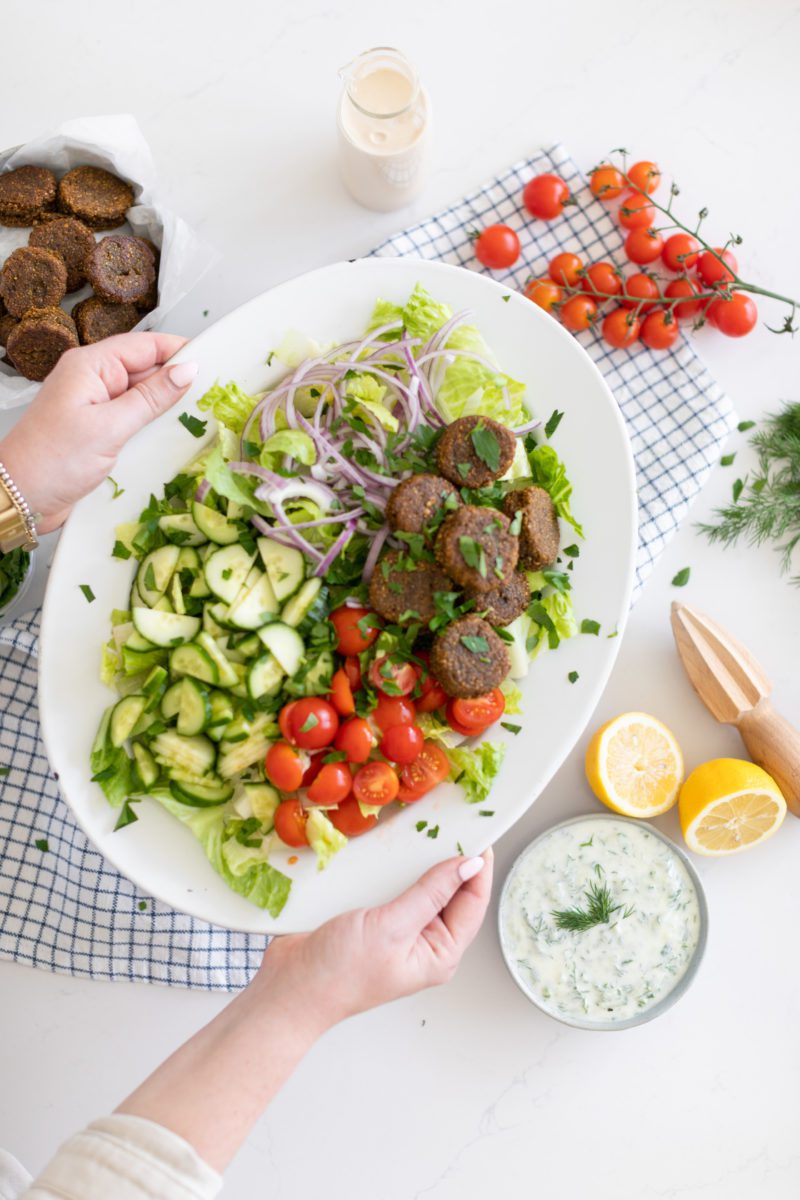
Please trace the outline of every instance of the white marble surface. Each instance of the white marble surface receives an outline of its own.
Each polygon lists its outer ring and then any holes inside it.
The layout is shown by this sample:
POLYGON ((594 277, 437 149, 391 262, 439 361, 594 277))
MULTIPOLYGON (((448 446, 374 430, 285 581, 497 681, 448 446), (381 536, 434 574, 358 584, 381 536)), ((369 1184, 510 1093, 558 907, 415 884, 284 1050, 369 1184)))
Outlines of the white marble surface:
MULTIPOLYGON (((4 6, 0 146, 26 139, 68 115, 132 110, 149 138, 173 203, 225 254, 221 265, 175 313, 172 327, 189 335, 252 294, 306 268, 363 252, 393 229, 453 198, 504 164, 541 144, 561 138, 585 167, 620 143, 658 160, 681 180, 687 212, 708 204, 722 234, 733 228, 747 238, 740 261, 767 286, 791 288, 800 268, 794 219, 800 164, 793 149, 800 9, 792 0, 686 0, 622 7, 581 0, 565 5, 508 4, 505 12, 468 0, 409 0, 390 9, 360 0, 336 4, 300 0, 284 5, 198 0, 130 5, 7 2, 4 6), (414 212, 376 217, 357 208, 342 191, 334 170, 335 67, 376 42, 400 45, 417 60, 436 105, 439 140, 434 177, 414 212)), ((520 1193, 556 1200, 789 1200, 800 1192, 797 906, 800 824, 790 817, 778 838, 749 856, 701 864, 713 920, 706 964, 690 994, 661 1021, 617 1036, 586 1035, 560 1027, 527 1004, 501 966, 493 911, 454 983, 341 1026, 317 1047, 264 1118, 229 1173, 230 1197, 469 1200, 520 1193)), ((142 986, 93 984, 1 964, 0 1141, 36 1170, 63 1136, 114 1103, 177 1043, 220 1008, 222 998, 142 986)), ((774 678, 776 702, 800 721, 798 593, 779 579, 771 551, 724 552, 709 548, 687 524, 662 559, 632 617, 617 666, 595 720, 638 706, 665 718, 683 743, 688 765, 742 749, 734 732, 716 726, 691 693, 673 652, 667 617, 675 570, 692 565, 692 584, 681 594, 745 636, 774 678)), ((702 351, 744 418, 798 395, 797 342, 759 331, 742 344, 704 335, 702 351)), ((594 808, 580 768, 585 737, 548 789, 496 849, 498 878, 528 839, 558 818, 594 808)), ((735 434, 736 467, 717 470, 691 515, 703 518, 751 463, 735 434)))

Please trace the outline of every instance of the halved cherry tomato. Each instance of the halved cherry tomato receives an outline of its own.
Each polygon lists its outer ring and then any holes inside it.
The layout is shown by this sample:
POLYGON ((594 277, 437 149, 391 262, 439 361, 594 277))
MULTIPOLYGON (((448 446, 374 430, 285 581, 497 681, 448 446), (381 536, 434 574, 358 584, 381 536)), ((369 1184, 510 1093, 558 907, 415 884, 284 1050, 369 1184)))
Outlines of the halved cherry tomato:
POLYGON ((602 327, 602 334, 605 341, 611 346, 621 349, 628 348, 638 340, 641 328, 641 320, 631 311, 625 308, 619 308, 610 312, 604 319, 602 327))
POLYGON ((609 262, 599 262, 588 267, 581 285, 583 290, 601 303, 610 296, 616 296, 623 289, 619 271, 609 262))
POLYGON ((703 308, 705 302, 691 299, 700 293, 701 289, 693 279, 686 276, 671 281, 665 290, 666 297, 670 299, 681 297, 687 297, 686 303, 676 304, 672 311, 677 320, 694 320, 699 314, 703 308))
POLYGON ((345 670, 340 668, 333 675, 331 689, 331 702, 340 716, 349 716, 355 712, 355 705, 352 688, 345 670))
POLYGON ((547 173, 532 178, 526 185, 523 191, 523 202, 532 216, 545 220, 551 220, 560 216, 570 196, 568 185, 557 175, 547 173))
POLYGON ((345 658, 343 669, 348 679, 353 694, 362 688, 362 679, 359 659, 354 655, 350 655, 345 658))
POLYGON ((619 170, 610 165, 601 165, 592 171, 590 177, 590 187, 594 196, 604 201, 610 201, 619 196, 625 189, 625 180, 619 170))
POLYGON ((533 279, 525 288, 525 296, 535 304, 551 314, 555 307, 562 301, 564 294, 562 288, 550 280, 544 279, 533 279))
POLYGON ((657 189, 661 180, 661 173, 656 163, 644 160, 635 163, 627 170, 626 174, 631 183, 649 194, 653 194, 657 189))
POLYGON ((756 325, 758 317, 757 306, 751 298, 742 292, 737 291, 728 299, 722 298, 712 301, 708 310, 708 319, 720 332, 729 337, 739 337, 747 335, 756 325))
POLYGON ((356 799, 367 805, 383 806, 397 799, 400 784, 397 774, 386 762, 372 761, 359 768, 353 779, 353 791, 356 799))
POLYGON ((417 713, 433 712, 446 703, 448 697, 441 685, 434 677, 429 675, 420 696, 415 702, 417 713))
POLYGON ((728 249, 715 248, 714 253, 707 251, 701 254, 697 264, 697 272, 701 279, 706 285, 713 286, 723 282, 728 283, 734 280, 734 274, 738 269, 738 262, 733 252, 728 249), (720 257, 727 266, 720 262, 720 257))
POLYGON ((378 821, 378 817, 375 813, 365 817, 361 812, 358 802, 353 796, 341 802, 336 808, 331 810, 327 815, 336 829, 347 837, 355 837, 360 836, 374 827, 378 821))
POLYGON ((624 292, 619 301, 622 307, 629 309, 636 309, 638 313, 643 313, 653 308, 654 304, 645 301, 660 299, 661 293, 657 281, 650 275, 644 272, 638 272, 629 276, 624 282, 624 292))
POLYGON ((498 720, 505 710, 505 698, 499 687, 484 695, 470 699, 452 699, 448 705, 448 720, 451 715, 457 724, 475 734, 482 731, 498 720))
POLYGON ((402 769, 398 798, 404 802, 409 803, 419 799, 448 777, 450 764, 446 754, 435 742, 426 740, 420 753, 414 761, 402 769))
POLYGON ((351 772, 344 762, 324 763, 308 790, 308 799, 312 804, 327 805, 333 805, 345 800, 350 793, 352 784, 351 772))
POLYGON ((306 788, 310 786, 321 770, 326 752, 324 749, 311 755, 309 763, 302 777, 302 786, 306 788))
POLYGON ((656 210, 653 205, 646 197, 634 192, 623 198, 618 214, 618 219, 621 226, 629 230, 649 228, 654 224, 656 210))
POLYGON ((291 701, 282 707, 278 715, 278 724, 283 738, 288 742, 293 743, 294 740, 290 725, 290 718, 297 701, 291 701))
POLYGON ((291 734, 291 742, 305 749, 319 749, 330 744, 334 739, 340 721, 335 709, 327 700, 318 696, 309 696, 290 703, 291 711, 285 720, 291 734))
POLYGON ((367 761, 376 741, 369 723, 366 719, 359 717, 353 717, 339 726, 334 743, 336 749, 346 753, 350 762, 357 763, 363 763, 367 761))
POLYGON ((593 323, 597 313, 597 303, 591 297, 578 294, 572 296, 560 308, 560 318, 563 325, 572 332, 578 332, 588 329, 593 323))
POLYGON ((484 229, 477 237, 474 244, 475 254, 481 264, 490 269, 504 269, 514 265, 520 254, 520 241, 515 231, 505 224, 493 224, 484 229))
POLYGON ((677 339, 680 332, 678 322, 668 314, 661 310, 649 314, 645 319, 642 326, 641 339, 649 348, 656 350, 665 350, 672 346, 677 339))
POLYGON ((310 757, 286 742, 276 742, 270 747, 265 759, 265 770, 268 777, 275 787, 284 792, 291 792, 297 790, 302 784, 305 773, 310 765, 310 757))
POLYGON ((629 259, 639 265, 645 265, 653 262, 661 256, 664 241, 660 233, 652 229, 634 229, 628 235, 625 242, 625 253, 629 259))
POLYGON ((380 630, 379 618, 368 609, 361 607, 350 607, 343 605, 331 612, 329 618, 334 626, 338 639, 337 648, 342 655, 357 655, 366 650, 376 639, 380 630))
POLYGON ((372 685, 386 695, 395 696, 401 696, 410 695, 417 683, 418 673, 413 664, 407 662, 403 663, 393 663, 387 654, 372 661, 369 671, 369 678, 372 685))
POLYGON ((393 762, 403 765, 413 762, 420 752, 424 743, 424 736, 422 731, 416 724, 403 724, 390 727, 383 736, 380 742, 380 751, 385 757, 393 762))
POLYGON ((548 275, 556 284, 576 287, 580 281, 583 264, 582 260, 575 253, 563 252, 554 257, 551 261, 548 268, 548 275))
POLYGON ((413 724, 416 718, 416 711, 413 701, 404 697, 388 696, 380 695, 377 704, 371 715, 375 723, 382 732, 397 724, 413 724))
POLYGON ((698 263, 700 244, 696 238, 686 233, 676 233, 667 238, 662 249, 662 260, 668 269, 676 273, 692 269, 698 263))
POLYGON ((292 847, 299 847, 308 845, 306 830, 307 817, 298 799, 287 799, 278 805, 274 818, 275 831, 285 844, 292 847))

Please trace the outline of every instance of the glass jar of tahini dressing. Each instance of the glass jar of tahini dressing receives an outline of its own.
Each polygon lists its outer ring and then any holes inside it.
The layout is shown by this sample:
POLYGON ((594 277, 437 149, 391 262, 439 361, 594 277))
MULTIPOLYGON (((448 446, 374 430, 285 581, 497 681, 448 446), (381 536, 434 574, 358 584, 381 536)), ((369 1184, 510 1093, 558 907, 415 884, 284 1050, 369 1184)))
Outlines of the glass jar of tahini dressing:
POLYGON ((695 975, 706 944, 707 910, 701 882, 686 856, 656 828, 623 818, 600 815, 571 819, 544 833, 525 849, 509 872, 499 903, 500 942, 508 968, 523 992, 542 1010, 565 1023, 585 1029, 624 1029, 648 1020, 666 1010, 684 992, 695 975))
POLYGON ((430 156, 432 129, 430 100, 412 65, 398 50, 381 46, 361 54, 339 72, 344 84, 338 107, 338 136, 341 173, 346 186, 356 200, 372 210, 389 211, 405 206, 419 194, 426 178, 430 156))

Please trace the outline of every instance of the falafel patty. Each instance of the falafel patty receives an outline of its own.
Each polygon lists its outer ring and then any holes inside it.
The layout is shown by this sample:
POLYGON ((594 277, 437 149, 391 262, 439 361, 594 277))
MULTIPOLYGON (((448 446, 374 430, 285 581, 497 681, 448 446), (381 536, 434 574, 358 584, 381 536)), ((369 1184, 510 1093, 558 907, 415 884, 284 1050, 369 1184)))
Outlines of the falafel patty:
POLYGON ((518 539, 509 532, 510 519, 495 508, 466 505, 447 516, 439 530, 435 544, 436 558, 446 572, 457 584, 474 592, 484 592, 508 582, 516 568, 519 552, 518 539))
POLYGON ((58 183, 58 206, 61 211, 78 218, 94 230, 114 229, 124 223, 128 208, 132 206, 134 198, 132 187, 117 176, 101 168, 90 166, 79 166, 68 172, 58 183))
POLYGON ((435 530, 449 511, 453 511, 462 505, 461 496, 450 481, 440 476, 428 473, 422 473, 410 476, 393 489, 385 510, 386 521, 392 529, 412 533, 435 534, 435 530))
POLYGON ((525 611, 531 601, 531 590, 523 572, 515 571, 506 583, 482 592, 466 592, 467 598, 475 600, 475 611, 482 616, 493 626, 507 626, 525 611))
POLYGON ((459 486, 477 488, 486 486, 502 476, 510 467, 515 456, 516 440, 514 432, 495 420, 484 416, 465 416, 457 419, 446 427, 436 447, 436 464, 441 475, 459 486))
POLYGON ((20 247, 12 252, 0 270, 0 293, 8 310, 12 315, 20 317, 29 309, 57 306, 66 293, 67 270, 62 258, 51 250, 37 247, 20 247))
POLYGON ((466 616, 455 621, 434 638, 430 655, 431 671, 447 693, 452 697, 468 699, 484 695, 500 685, 510 671, 510 660, 505 644, 487 622, 480 617, 466 616))
POLYGON ((18 319, 10 314, 4 313, 0 318, 0 346, 5 349, 8 337, 11 331, 18 323, 18 319))
POLYGON ((79 344, 74 324, 66 313, 57 319, 47 313, 43 315, 34 313, 22 319, 9 333, 6 348, 8 358, 21 375, 28 379, 39 382, 45 379, 56 364, 63 353, 79 344))
POLYGON ((20 227, 31 225, 39 213, 53 206, 56 198, 57 183, 54 174, 46 168, 33 165, 27 165, 0 175, 0 224, 8 226, 20 227))
POLYGON ((412 560, 405 550, 390 550, 381 557, 374 570, 370 581, 369 592, 370 606, 384 619, 393 623, 418 621, 427 626, 436 614, 435 594, 453 592, 453 582, 437 564, 423 560, 412 560))
POLYGON ((86 280, 85 269, 86 260, 94 247, 95 241, 92 231, 84 224, 75 218, 61 216, 59 219, 38 224, 34 226, 29 237, 29 246, 38 246, 55 252, 63 259, 67 270, 66 290, 71 293, 82 287, 86 280))
POLYGON ((130 331, 137 323, 140 317, 137 307, 132 304, 112 304, 95 296, 91 296, 73 305, 72 316, 76 325, 81 344, 93 344, 113 335, 130 331))
POLYGON ((541 487, 533 486, 509 492, 504 499, 504 510, 513 519, 518 512, 523 513, 519 533, 519 556, 521 565, 530 570, 540 570, 552 564, 556 559, 560 546, 560 530, 555 506, 549 493, 541 487))
POLYGON ((112 235, 95 244, 86 261, 86 276, 98 296, 112 303, 136 303, 144 298, 155 283, 155 266, 152 252, 147 244, 140 239, 121 235, 112 235))

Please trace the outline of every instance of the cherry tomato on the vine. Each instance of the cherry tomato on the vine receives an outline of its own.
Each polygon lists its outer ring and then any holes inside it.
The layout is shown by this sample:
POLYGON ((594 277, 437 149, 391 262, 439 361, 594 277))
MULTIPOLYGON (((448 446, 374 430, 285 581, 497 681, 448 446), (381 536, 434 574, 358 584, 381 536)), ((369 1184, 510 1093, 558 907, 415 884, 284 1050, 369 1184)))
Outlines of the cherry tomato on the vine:
POLYGON ((342 606, 331 611, 329 619, 334 626, 338 640, 337 649, 341 655, 357 655, 366 650, 376 639, 380 631, 379 618, 367 608, 342 606))
POLYGON ((729 299, 721 298, 711 301, 708 310, 708 319, 720 332, 729 337, 741 337, 747 335, 755 327, 758 317, 757 305, 746 293, 736 291, 729 299))
POLYGON ((676 233, 667 238, 662 249, 662 260, 669 271, 680 272, 690 270, 698 263, 700 244, 694 236, 684 233, 676 233))
POLYGON ((393 663, 388 655, 383 655, 372 662, 369 669, 369 678, 372 685, 379 690, 390 696, 404 696, 410 694, 416 685, 418 674, 414 666, 410 663, 393 663))
POLYGON ((563 325, 572 332, 578 332, 588 329, 593 323, 597 313, 597 303, 591 297, 583 295, 574 295, 563 304, 560 310, 560 318, 563 325))
POLYGON ((661 180, 661 173, 656 163, 646 160, 635 162, 625 173, 632 184, 649 194, 653 194, 657 189, 661 180))
POLYGON ((590 185, 592 193, 598 198, 604 201, 611 201, 620 195, 625 189, 625 179, 618 169, 610 165, 605 164, 599 166, 592 171, 590 177, 590 185))
POLYGON ((376 760, 365 764, 357 771, 353 780, 353 791, 356 799, 367 805, 383 806, 392 802, 397 798, 400 786, 398 775, 387 763, 376 760))
POLYGON ((337 712, 330 702, 319 696, 310 696, 291 702, 291 710, 286 720, 294 744, 305 749, 319 749, 332 743, 340 723, 337 712))
POLYGON ((617 296, 622 289, 622 283, 618 269, 608 262, 599 262, 588 267, 582 281, 581 285, 584 291, 601 302, 609 297, 617 296))
POLYGON ((618 308, 609 313, 603 320, 602 333, 604 340, 613 347, 621 349, 627 348, 634 344, 639 338, 641 329, 641 320, 631 310, 624 308, 618 308))
POLYGON ((405 697, 380 695, 376 706, 371 715, 375 723, 382 732, 397 724, 411 724, 415 722, 417 711, 413 702, 405 697))
POLYGON ((575 287, 579 284, 584 264, 578 255, 568 252, 562 252, 555 256, 551 261, 548 268, 548 274, 551 280, 560 285, 575 287))
POLYGON ((644 272, 636 272, 623 281, 623 294, 620 298, 620 304, 626 309, 636 309, 639 315, 653 308, 654 304, 648 301, 656 301, 662 297, 657 281, 650 275, 644 272))
POLYGON ((306 830, 307 817, 298 799, 287 799, 278 805, 274 818, 275 831, 280 839, 288 846, 297 847, 308 845, 306 830))
POLYGON ((623 199, 618 214, 618 219, 621 226, 629 230, 649 228, 654 223, 656 211, 653 205, 647 198, 638 193, 631 193, 623 199))
POLYGON ((335 805, 346 799, 350 793, 352 784, 352 777, 349 769, 345 763, 341 762, 323 764, 318 774, 307 790, 308 800, 314 804, 323 805, 335 805))
POLYGON ((416 724, 403 724, 390 727, 384 734, 380 742, 381 753, 388 759, 398 764, 403 765, 413 762, 421 750, 424 742, 424 736, 422 731, 416 724))
POLYGON ((303 783, 304 776, 310 765, 309 756, 286 742, 276 742, 270 747, 265 759, 265 771, 272 784, 282 792, 295 792, 303 783))
POLYGON ((644 319, 640 336, 642 341, 650 348, 654 350, 665 350, 672 346, 679 336, 679 327, 677 321, 662 309, 651 313, 644 319))
POLYGON ((437 744, 426 740, 417 758, 411 764, 404 766, 401 772, 398 799, 406 803, 410 803, 419 799, 448 777, 450 764, 446 754, 437 744))
POLYGON ((650 229, 634 229, 628 235, 625 242, 625 253, 629 259, 639 265, 651 264, 660 257, 663 247, 663 238, 657 231, 650 229))
POLYGON ((353 717, 339 726, 334 743, 335 749, 346 753, 349 762, 362 763, 366 762, 376 742, 372 729, 368 721, 361 717, 353 717))
POLYGON ((675 305, 672 310, 675 317, 680 321, 687 321, 696 319, 704 307, 704 302, 691 298, 700 294, 701 289, 694 279, 684 276, 671 281, 665 290, 665 296, 669 299, 673 299, 686 297, 686 301, 675 305))
POLYGON ((551 220, 560 216, 570 197, 569 189, 566 183, 559 177, 553 174, 542 174, 531 179, 523 190, 523 202, 530 213, 535 217, 546 220, 551 220))
POLYGON ((502 224, 494 224, 482 231, 475 240, 474 247, 476 256, 481 264, 490 269, 501 269, 510 267, 516 262, 520 254, 520 243, 516 232, 506 225, 502 224))
POLYGON ((738 261, 732 251, 728 249, 716 248, 713 253, 707 250, 702 253, 697 264, 697 272, 701 279, 706 285, 712 286, 723 283, 733 282, 734 274, 738 269, 738 261))
POLYGON ((525 290, 525 296, 534 303, 548 312, 553 312, 555 306, 559 304, 563 298, 563 289, 551 280, 534 279, 527 284, 525 290))
POLYGON ((358 802, 353 796, 341 802, 337 807, 329 811, 327 815, 336 829, 347 837, 355 837, 360 836, 375 827, 379 817, 375 814, 364 816, 361 812, 358 802))
POLYGON ((347 673, 341 668, 333 674, 331 688, 331 702, 340 716, 349 716, 355 712, 355 705, 352 688, 347 673))

